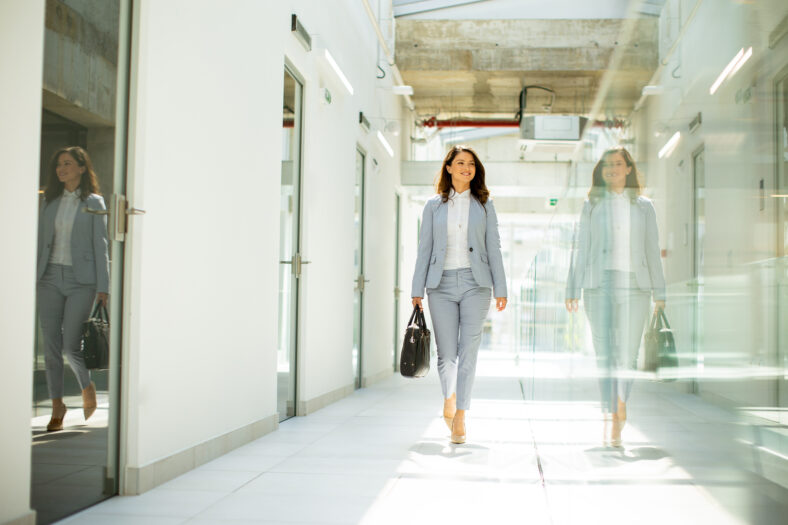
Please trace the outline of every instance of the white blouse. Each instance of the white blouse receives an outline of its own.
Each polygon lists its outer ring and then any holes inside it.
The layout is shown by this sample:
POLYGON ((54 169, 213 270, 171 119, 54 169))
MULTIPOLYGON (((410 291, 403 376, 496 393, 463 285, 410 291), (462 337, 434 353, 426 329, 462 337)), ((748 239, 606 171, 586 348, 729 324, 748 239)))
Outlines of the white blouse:
POLYGON ((606 262, 606 269, 627 272, 631 272, 630 237, 630 226, 631 200, 627 190, 620 194, 613 192, 608 192, 609 212, 609 218, 611 222, 611 226, 610 230, 612 234, 611 253, 606 262))
POLYGON ((80 191, 78 187, 74 192, 70 192, 64 189, 55 219, 55 230, 53 246, 50 257, 49 263, 68 266, 72 266, 71 241, 71 236, 76 215, 80 202, 80 191))
POLYGON ((464 268, 470 268, 471 265, 469 256, 468 235, 468 227, 471 193, 470 189, 458 194, 452 189, 449 195, 448 205, 447 230, 447 249, 444 270, 448 270, 464 268))

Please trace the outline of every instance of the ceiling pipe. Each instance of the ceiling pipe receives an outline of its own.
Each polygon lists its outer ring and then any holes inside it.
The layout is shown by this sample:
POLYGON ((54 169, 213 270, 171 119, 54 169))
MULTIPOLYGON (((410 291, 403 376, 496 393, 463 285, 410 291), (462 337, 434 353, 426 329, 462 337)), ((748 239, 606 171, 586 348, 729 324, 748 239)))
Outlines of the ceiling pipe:
MULTIPOLYGON (((368 0, 362 0, 366 11, 378 38, 379 42, 386 57, 388 63, 392 71, 396 85, 405 85, 399 70, 389 49, 386 43, 377 20, 371 7, 368 0)), ((411 98, 409 95, 404 95, 405 101, 407 106, 410 111, 415 111, 415 107, 411 98)))
MULTIPOLYGON (((511 127, 520 128, 519 120, 511 119, 448 119, 438 120, 435 116, 421 121, 417 123, 422 127, 429 128, 472 127, 480 128, 493 127, 511 127)), ((621 128, 625 126, 625 121, 617 119, 615 120, 599 120, 593 121, 588 124, 594 127, 615 128, 621 128)))
POLYGON ((439 128, 454 127, 519 127, 519 121, 512 119, 452 119, 438 120, 435 116, 420 122, 421 127, 435 127, 439 128))

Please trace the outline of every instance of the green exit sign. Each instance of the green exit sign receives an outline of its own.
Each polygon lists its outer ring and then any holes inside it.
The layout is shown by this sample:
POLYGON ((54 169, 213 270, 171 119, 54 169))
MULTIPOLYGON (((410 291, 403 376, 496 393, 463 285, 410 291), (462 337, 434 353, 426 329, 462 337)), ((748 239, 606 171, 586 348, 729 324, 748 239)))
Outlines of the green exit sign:
POLYGON ((558 201, 558 199, 556 198, 553 198, 549 199, 549 205, 552 207, 556 206, 558 201))

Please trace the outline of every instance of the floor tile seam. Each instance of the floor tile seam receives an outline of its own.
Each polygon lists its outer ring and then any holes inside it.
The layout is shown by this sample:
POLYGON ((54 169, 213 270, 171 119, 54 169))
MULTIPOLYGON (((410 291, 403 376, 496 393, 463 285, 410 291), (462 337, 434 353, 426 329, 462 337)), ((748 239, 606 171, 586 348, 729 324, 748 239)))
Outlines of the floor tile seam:
MULTIPOLYGON (((282 454, 280 453, 276 454, 254 453, 255 454, 244 453, 244 449, 256 443, 253 441, 235 450, 228 453, 228 454, 235 453, 235 455, 244 457, 251 456, 258 457, 256 456, 269 457, 279 457, 281 456, 288 457, 298 453, 314 443, 295 443, 292 445, 301 445, 298 449, 292 452, 282 454)), ((262 443, 254 447, 258 447, 262 448, 264 444, 262 443)), ((280 445, 289 443, 272 443, 280 445)))
POLYGON ((498 475, 494 476, 483 476, 468 474, 450 473, 430 474, 411 472, 403 472, 398 474, 397 479, 402 480, 444 481, 451 481, 467 483, 484 483, 505 485, 506 484, 531 485, 541 484, 539 479, 532 477, 502 476, 498 475))
MULTIPOLYGON (((291 458, 288 456, 286 457, 280 457, 281 461, 274 463, 269 467, 263 470, 257 469, 252 470, 242 469, 230 469, 222 468, 224 469, 209 468, 210 463, 207 463, 196 468, 199 468, 204 471, 241 472, 259 473, 263 473, 269 471, 272 467, 280 464, 286 460, 291 458)), ((231 452, 213 460, 214 461, 224 458, 230 457, 231 452)), ((242 457, 279 457, 277 456, 239 456, 242 457)))
MULTIPOLYGON (((82 518, 85 518, 91 516, 102 517, 110 519, 114 518, 123 517, 135 518, 143 515, 135 514, 124 514, 104 512, 95 511, 85 512, 96 507, 89 507, 87 508, 65 517, 61 520, 56 521, 54 525, 67 525, 72 522, 78 521, 82 518)), ((186 517, 182 516, 154 515, 144 515, 144 518, 158 518, 168 520, 181 520, 178 525, 182 525, 191 520, 193 516, 186 517)))
MULTIPOLYGON (((537 467, 539 474, 539 484, 547 516, 547 520, 551 525, 555 523, 555 515, 549 492, 548 493, 545 477, 545 472, 543 467, 539 450, 539 443, 536 438, 533 419, 528 417, 528 426, 531 438, 533 448, 533 452, 536 458, 537 467)), ((526 386, 522 378, 517 381, 522 399, 525 403, 527 401, 526 390, 526 386)), ((531 397, 533 397, 533 389, 534 383, 532 383, 530 391, 531 397)))
POLYGON ((705 484, 693 479, 685 479, 681 478, 671 479, 665 479, 664 477, 646 478, 641 477, 637 478, 626 477, 618 478, 604 478, 596 477, 592 479, 552 478, 546 480, 546 485, 563 486, 611 486, 620 485, 629 487, 636 486, 692 487, 702 489, 709 487, 715 487, 720 488, 728 487, 739 488, 742 486, 741 482, 712 480, 705 484))

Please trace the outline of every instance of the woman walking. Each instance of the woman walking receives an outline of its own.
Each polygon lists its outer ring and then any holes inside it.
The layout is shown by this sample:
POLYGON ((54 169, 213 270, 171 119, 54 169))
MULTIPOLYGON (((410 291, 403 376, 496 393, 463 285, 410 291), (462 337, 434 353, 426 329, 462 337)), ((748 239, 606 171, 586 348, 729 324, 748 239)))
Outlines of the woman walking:
POLYGON ((455 146, 446 154, 436 184, 436 195, 428 200, 423 211, 417 259, 412 284, 412 304, 423 310, 422 301, 426 287, 438 354, 438 368, 444 400, 444 419, 451 432, 451 442, 460 444, 466 441, 465 414, 469 407, 483 322, 488 312, 493 288, 498 311, 503 311, 507 303, 507 292, 496 213, 485 183, 485 170, 474 150, 463 146, 455 146))
POLYGON ((86 420, 96 411, 96 389, 80 353, 81 325, 89 317, 94 301, 107 306, 109 286, 108 244, 106 218, 102 215, 83 213, 85 209, 106 210, 104 201, 99 192, 98 181, 87 152, 80 147, 60 148, 54 155, 49 170, 45 192, 45 201, 39 221, 37 282, 37 302, 44 341, 47 386, 53 409, 47 432, 62 430, 67 406, 63 403, 64 387, 64 366, 63 355, 65 354, 82 390, 83 414, 86 420))
POLYGON ((658 309, 665 307, 665 283, 661 261, 655 209, 651 201, 641 195, 642 189, 636 165, 630 153, 621 146, 605 151, 594 169, 592 185, 582 210, 578 233, 575 240, 566 291, 566 310, 576 313, 582 289, 586 314, 589 320, 600 378, 601 402, 604 418, 603 441, 605 445, 621 447, 621 433, 627 418, 627 403, 633 384, 633 373, 637 368, 638 352, 652 296, 658 309))

